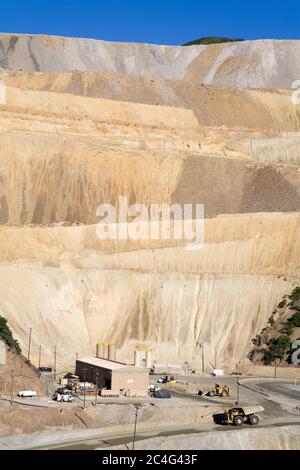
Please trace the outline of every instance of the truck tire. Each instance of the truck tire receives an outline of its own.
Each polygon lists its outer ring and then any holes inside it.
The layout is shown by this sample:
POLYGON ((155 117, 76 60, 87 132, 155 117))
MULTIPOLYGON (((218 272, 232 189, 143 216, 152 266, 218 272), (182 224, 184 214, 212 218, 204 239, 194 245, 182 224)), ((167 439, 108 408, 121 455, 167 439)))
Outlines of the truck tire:
POLYGON ((208 394, 209 397, 214 397, 215 395, 214 391, 209 391, 208 394))
POLYGON ((227 393, 224 389, 224 391, 222 391, 221 396, 224 397, 228 397, 228 391, 227 393))
POLYGON ((259 423, 259 417, 256 415, 251 415, 249 418, 249 423, 254 426, 254 425, 258 425, 259 423))
POLYGON ((244 421, 243 416, 237 415, 239 416, 235 416, 233 421, 235 426, 242 426, 244 421))

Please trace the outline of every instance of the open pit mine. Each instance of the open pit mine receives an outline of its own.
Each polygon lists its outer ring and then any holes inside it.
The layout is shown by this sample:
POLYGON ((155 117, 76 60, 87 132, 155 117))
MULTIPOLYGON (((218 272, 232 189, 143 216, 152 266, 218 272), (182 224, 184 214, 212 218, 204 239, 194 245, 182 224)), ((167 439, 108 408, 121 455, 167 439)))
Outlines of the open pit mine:
POLYGON ((43 364, 53 366, 53 347, 57 345, 57 363, 60 369, 74 366, 75 354, 94 355, 97 341, 111 341, 118 347, 118 360, 132 361, 135 349, 144 348, 152 350, 154 362, 165 364, 185 364, 199 369, 205 351, 205 367, 231 367, 247 358, 254 337, 265 327, 274 307, 300 283, 300 106, 293 83, 300 79, 300 41, 253 41, 205 46, 173 47, 118 43, 57 37, 0 34, 0 313, 7 321, 25 353, 28 347, 28 334, 32 327, 31 362, 38 364, 39 346, 43 345, 43 364), (97 207, 103 203, 118 206, 119 196, 127 197, 130 204, 204 204, 205 215, 203 248, 194 251, 186 250, 184 240, 100 240, 97 234, 97 207))

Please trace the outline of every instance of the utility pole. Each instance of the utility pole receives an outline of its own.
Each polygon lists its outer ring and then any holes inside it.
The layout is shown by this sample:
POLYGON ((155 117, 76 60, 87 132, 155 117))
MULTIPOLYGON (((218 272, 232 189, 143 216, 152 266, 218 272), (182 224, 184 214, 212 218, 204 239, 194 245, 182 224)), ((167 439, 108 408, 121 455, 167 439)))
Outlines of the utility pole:
POLYGON ((84 368, 83 370, 84 382, 84 409, 86 406, 86 370, 88 369, 84 368))
POLYGON ((41 364, 41 355, 42 347, 40 344, 39 349, 39 356, 38 367, 40 370, 41 364))
POLYGON ((96 392, 95 401, 95 405, 97 408, 97 404, 99 389, 99 373, 100 372, 96 371, 96 392))
POLYGON ((11 370, 11 398, 10 403, 11 401, 11 406, 13 406, 13 397, 14 381, 14 370, 11 370))
POLYGON ((28 351, 28 355, 27 357, 29 363, 30 361, 31 345, 31 344, 32 328, 30 328, 29 333, 28 351))
POLYGON ((215 369, 217 369, 217 349, 215 346, 215 369))
POLYGON ((236 363, 236 372, 237 388, 237 398, 236 405, 239 405, 240 399, 240 384, 239 379, 238 364, 240 363, 236 363))
POLYGON ((202 372, 204 375, 205 371, 205 367, 204 354, 204 344, 202 344, 202 372))
POLYGON ((141 407, 140 403, 139 405, 135 405, 135 418, 134 431, 133 438, 132 451, 134 451, 136 435, 137 424, 138 414, 139 408, 141 407))
POLYGON ((56 375, 57 359, 57 347, 55 344, 54 351, 54 367, 53 372, 54 370, 54 380, 56 380, 56 375))

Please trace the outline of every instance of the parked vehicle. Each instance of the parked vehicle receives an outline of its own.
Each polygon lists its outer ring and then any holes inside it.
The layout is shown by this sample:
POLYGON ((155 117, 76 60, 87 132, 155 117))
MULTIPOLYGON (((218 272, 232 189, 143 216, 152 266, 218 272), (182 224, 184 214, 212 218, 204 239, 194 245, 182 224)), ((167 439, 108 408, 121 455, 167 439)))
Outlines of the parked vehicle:
POLYGON ((176 383, 176 381, 173 376, 169 376, 165 375, 167 376, 163 376, 158 379, 157 383, 165 384, 168 383, 176 383))
POLYGON ((156 391, 160 391, 161 389, 162 388, 158 387, 154 384, 150 384, 148 387, 149 391, 153 391, 152 392, 156 391))
POLYGON ((224 376, 224 370, 218 369, 216 369, 210 374, 214 377, 220 377, 224 376))
POLYGON ((54 398, 56 401, 61 402, 74 402, 75 397, 72 391, 67 389, 61 390, 63 389, 58 389, 55 393, 54 398))
POLYGON ((18 392, 18 396, 24 398, 30 398, 37 397, 37 393, 36 391, 32 391, 29 390, 25 391, 20 391, 18 392))
POLYGON ((161 390, 161 388, 153 384, 150 384, 148 387, 149 395, 152 397, 154 397, 156 392, 160 392, 161 390))
POLYGON ((153 392, 153 397, 159 399, 169 399, 171 398, 171 394, 170 393, 166 391, 160 390, 161 391, 157 391, 153 392))
POLYGON ((52 368, 50 367, 39 367, 38 370, 38 372, 43 373, 52 373, 52 368))

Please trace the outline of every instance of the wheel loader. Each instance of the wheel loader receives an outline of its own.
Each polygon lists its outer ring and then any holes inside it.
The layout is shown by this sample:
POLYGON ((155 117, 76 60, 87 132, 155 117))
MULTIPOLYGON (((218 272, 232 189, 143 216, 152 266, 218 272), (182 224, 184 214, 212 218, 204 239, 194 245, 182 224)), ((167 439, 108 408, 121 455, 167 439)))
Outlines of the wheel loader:
POLYGON ((231 389, 226 385, 223 386, 218 384, 215 384, 215 386, 209 390, 208 389, 207 396, 211 397, 215 396, 228 397, 231 395, 231 389))
POLYGON ((254 426, 259 424, 260 419, 257 413, 264 411, 264 408, 260 406, 246 406, 242 407, 238 407, 232 408, 226 410, 223 417, 222 424, 228 424, 236 426, 242 426, 245 422, 254 426))

